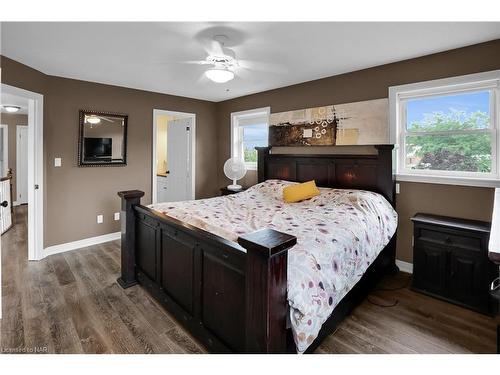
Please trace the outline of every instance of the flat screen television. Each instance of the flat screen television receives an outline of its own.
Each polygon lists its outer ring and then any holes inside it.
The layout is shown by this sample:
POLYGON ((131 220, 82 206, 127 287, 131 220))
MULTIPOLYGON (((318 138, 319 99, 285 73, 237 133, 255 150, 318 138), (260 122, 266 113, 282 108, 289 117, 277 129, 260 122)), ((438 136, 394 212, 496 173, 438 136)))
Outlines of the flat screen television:
POLYGON ((112 159, 112 138, 89 138, 85 137, 84 140, 84 154, 86 159, 97 160, 108 159, 112 159))

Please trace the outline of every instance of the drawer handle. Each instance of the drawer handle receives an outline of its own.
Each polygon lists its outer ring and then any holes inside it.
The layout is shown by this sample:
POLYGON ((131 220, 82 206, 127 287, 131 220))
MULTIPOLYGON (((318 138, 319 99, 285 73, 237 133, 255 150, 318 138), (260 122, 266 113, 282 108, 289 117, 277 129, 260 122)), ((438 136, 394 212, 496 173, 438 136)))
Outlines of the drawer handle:
POLYGON ((451 238, 450 237, 446 237, 445 242, 445 243, 450 244, 453 242, 451 238))

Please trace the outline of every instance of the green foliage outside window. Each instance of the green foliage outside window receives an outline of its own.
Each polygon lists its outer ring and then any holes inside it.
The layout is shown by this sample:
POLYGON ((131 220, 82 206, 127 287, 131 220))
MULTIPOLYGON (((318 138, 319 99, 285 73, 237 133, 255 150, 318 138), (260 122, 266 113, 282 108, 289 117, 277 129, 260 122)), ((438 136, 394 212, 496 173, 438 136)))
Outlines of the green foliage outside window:
MULTIPOLYGON (((491 133, 487 132, 476 133, 440 134, 408 135, 406 141, 406 148, 407 165, 413 169, 423 169, 480 172, 491 172, 491 133)), ((408 127, 408 132, 436 132, 478 130, 489 128, 490 120, 488 113, 477 111, 469 114, 459 111, 454 111, 449 113, 436 112, 429 115, 421 122, 413 122, 408 127)))
POLYGON ((244 161, 247 162, 257 162, 257 151, 254 149, 250 149, 245 147, 244 150, 244 161))

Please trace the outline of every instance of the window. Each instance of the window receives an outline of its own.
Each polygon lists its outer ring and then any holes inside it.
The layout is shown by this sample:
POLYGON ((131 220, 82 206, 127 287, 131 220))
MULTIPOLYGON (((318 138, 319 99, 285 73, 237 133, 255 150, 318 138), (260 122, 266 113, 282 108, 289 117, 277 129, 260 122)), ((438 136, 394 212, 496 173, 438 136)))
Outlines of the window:
POLYGON ((481 186, 499 186, 499 153, 498 110, 500 71, 496 71, 453 78, 393 87, 389 88, 389 94, 391 117, 391 137, 396 146, 397 153, 396 164, 397 179, 401 181, 410 181, 481 186))
POLYGON ((252 110, 233 113, 231 115, 232 128, 231 129, 232 149, 231 151, 232 157, 242 158, 247 168, 255 170, 257 167, 257 152, 254 147, 268 146, 268 125, 270 108, 262 108, 252 110))

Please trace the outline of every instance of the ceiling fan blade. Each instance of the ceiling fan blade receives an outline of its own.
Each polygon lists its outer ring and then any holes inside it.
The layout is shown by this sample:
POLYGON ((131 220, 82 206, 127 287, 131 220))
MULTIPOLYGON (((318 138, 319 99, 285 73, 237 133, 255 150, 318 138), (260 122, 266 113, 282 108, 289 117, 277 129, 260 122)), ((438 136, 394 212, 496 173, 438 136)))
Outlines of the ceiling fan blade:
POLYGON ((212 65, 209 61, 203 60, 188 60, 184 61, 180 61, 179 63, 184 64, 201 65, 212 65))
POLYGON ((210 41, 209 52, 210 55, 220 56, 224 56, 225 54, 222 47, 221 43, 215 40, 211 40, 213 41, 210 41))
POLYGON ((289 72, 285 65, 262 62, 244 59, 242 60, 238 60, 238 66, 242 68, 257 71, 272 73, 281 74, 285 74, 289 72))
POLYGON ((205 60, 176 60, 178 61, 170 60, 165 60, 161 61, 153 61, 154 65, 160 67, 170 65, 178 65, 182 64, 195 65, 210 65, 211 63, 205 60))

